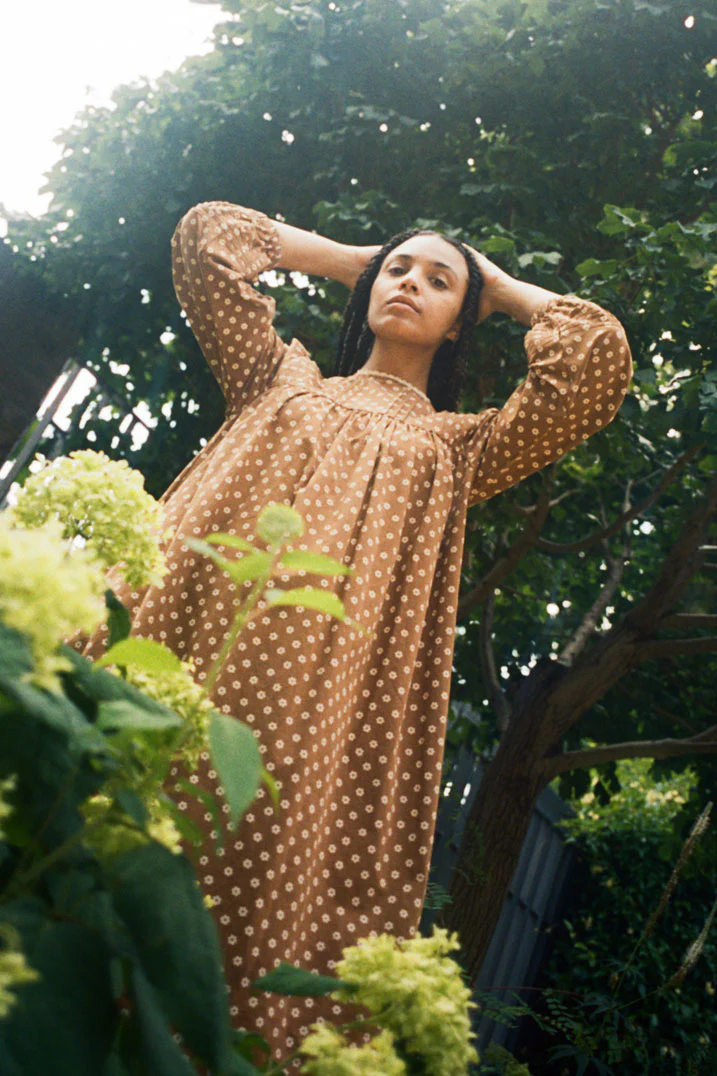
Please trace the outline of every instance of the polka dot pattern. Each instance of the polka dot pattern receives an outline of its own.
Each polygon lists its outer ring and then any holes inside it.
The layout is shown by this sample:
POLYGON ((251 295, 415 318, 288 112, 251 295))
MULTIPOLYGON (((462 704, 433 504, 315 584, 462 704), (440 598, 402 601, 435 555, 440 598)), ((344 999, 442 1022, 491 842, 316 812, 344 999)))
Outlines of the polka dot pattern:
MULTIPOLYGON (((250 990, 251 981, 286 960, 321 973, 333 970, 344 946, 384 931, 405 939, 416 933, 424 900, 434 834, 450 689, 456 612, 467 509, 554 460, 613 417, 630 379, 630 354, 619 322, 595 305, 571 296, 550 301, 536 316, 526 339, 531 374, 502 409, 474 415, 436 412, 425 394, 399 377, 375 371, 325 378, 298 340, 284 345, 273 329, 274 302, 251 288, 250 281, 279 260, 279 238, 271 220, 257 212, 224 203, 204 203, 184 216, 172 241, 176 293, 228 402, 225 423, 162 495, 167 523, 177 529, 165 547, 170 569, 163 586, 129 590, 110 570, 108 581, 131 610, 134 634, 162 641, 184 659, 191 655, 203 680, 231 624, 233 604, 244 595, 211 562, 192 552, 183 539, 221 531, 254 539, 257 514, 270 500, 295 505, 307 528, 297 547, 327 553, 353 568, 354 575, 333 580, 304 572, 279 576, 277 586, 323 585, 341 596, 348 614, 371 633, 365 636, 327 615, 301 607, 258 608, 233 648, 213 689, 214 705, 254 728, 267 768, 280 786, 280 809, 275 811, 264 785, 222 852, 216 846, 212 819, 199 802, 177 789, 174 770, 168 791, 207 836, 196 863, 201 886, 211 896, 224 953, 233 1021, 266 1036, 277 1059, 293 1051, 314 1019, 350 1020, 365 1011, 327 999, 294 999, 250 990)), ((216 775, 206 754, 190 781, 217 793, 216 775)), ((105 628, 73 644, 95 657, 104 649, 105 628)), ((351 1041, 367 1041, 372 1034, 356 1031, 351 1041)))

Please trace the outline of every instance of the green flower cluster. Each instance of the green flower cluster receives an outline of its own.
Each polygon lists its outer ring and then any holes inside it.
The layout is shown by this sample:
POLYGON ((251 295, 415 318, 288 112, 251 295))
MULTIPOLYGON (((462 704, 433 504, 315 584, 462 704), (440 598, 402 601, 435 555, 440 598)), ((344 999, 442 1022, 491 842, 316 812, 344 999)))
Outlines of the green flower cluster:
POLYGON ((191 769, 196 769, 201 752, 207 749, 209 714, 213 707, 211 700, 207 698, 201 686, 194 681, 195 666, 191 657, 181 662, 182 668, 175 670, 146 670, 130 665, 126 666, 126 680, 150 697, 168 707, 185 720, 186 736, 181 749, 181 756, 191 769))
POLYGON ((14 929, 5 924, 0 924, 0 938, 4 939, 5 945, 0 950, 0 1019, 6 1017, 17 1001, 14 988, 23 984, 37 981, 40 977, 38 972, 28 966, 23 953, 19 947, 19 937, 14 929))
POLYGON ((149 814, 145 833, 118 810, 110 797, 101 793, 89 798, 81 809, 86 825, 86 830, 83 834, 83 841, 101 862, 106 862, 118 855, 146 843, 149 838, 162 844, 175 854, 182 854, 180 835, 173 821, 159 801, 155 799, 146 803, 149 814))
POLYGON ((432 938, 420 936, 400 941, 387 934, 361 939, 356 946, 345 948, 343 958, 336 966, 335 973, 339 979, 359 986, 355 992, 340 988, 332 994, 339 1000, 364 1005, 380 1020, 381 1025, 391 1031, 407 1054, 419 1055, 431 1076, 466 1076, 469 1064, 478 1060, 478 1053, 470 1041, 476 1034, 471 1030, 469 1009, 478 1007, 471 1000, 471 992, 462 979, 460 966, 446 954, 461 947, 456 934, 434 926, 432 938))
POLYGON ((65 538, 81 537, 87 542, 97 558, 108 568, 117 564, 128 584, 138 586, 148 583, 160 584, 168 568, 159 544, 159 532, 162 526, 162 510, 160 504, 144 490, 144 477, 124 460, 113 461, 102 452, 77 450, 64 457, 59 457, 28 478, 18 495, 18 502, 10 511, 21 524, 37 528, 53 517, 61 521, 65 538))
POLYGON ((406 1076, 407 1070, 404 1061, 394 1051, 394 1035, 386 1028, 368 1044, 361 1047, 348 1045, 344 1036, 330 1023, 311 1025, 316 1029, 307 1036, 301 1046, 301 1052, 311 1056, 315 1059, 305 1062, 301 1071, 308 1076, 381 1076, 406 1076))
POLYGON ((90 634, 105 619, 104 584, 101 567, 89 550, 71 549, 61 535, 61 524, 51 519, 40 529, 29 530, 14 525, 10 512, 0 513, 0 615, 6 625, 27 637, 36 667, 26 678, 50 691, 61 692, 61 684, 56 673, 73 667, 58 651, 58 641, 78 629, 90 634))
POLYGON ((0 838, 4 837, 2 826, 2 821, 11 814, 13 809, 11 805, 6 802, 3 798, 3 793, 11 792, 15 788, 16 782, 16 778, 12 776, 0 782, 0 838))

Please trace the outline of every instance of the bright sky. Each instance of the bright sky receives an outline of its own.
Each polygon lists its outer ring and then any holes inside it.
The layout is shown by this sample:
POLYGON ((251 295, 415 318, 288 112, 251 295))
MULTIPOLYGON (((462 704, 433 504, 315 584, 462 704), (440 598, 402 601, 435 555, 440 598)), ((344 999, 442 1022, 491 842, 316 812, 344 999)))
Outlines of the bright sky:
POLYGON ((186 0, 29 0, 7 0, 0 15, 0 39, 3 48, 0 69, 0 203, 10 210, 39 214, 45 211, 50 200, 37 192, 44 183, 43 175, 59 157, 61 148, 52 141, 55 134, 72 123, 75 115, 85 104, 106 105, 114 88, 144 76, 152 78, 179 66, 187 56, 209 51, 212 27, 223 17, 219 4, 196 4, 186 0))

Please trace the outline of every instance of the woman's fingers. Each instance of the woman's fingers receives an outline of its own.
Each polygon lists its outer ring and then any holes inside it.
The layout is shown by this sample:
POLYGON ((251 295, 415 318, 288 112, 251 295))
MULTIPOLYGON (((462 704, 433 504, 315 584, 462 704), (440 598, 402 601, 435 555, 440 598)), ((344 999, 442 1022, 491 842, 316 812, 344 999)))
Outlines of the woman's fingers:
POLYGON ((499 287, 509 279, 509 275, 477 249, 469 247, 475 258, 482 275, 483 281, 479 302, 478 321, 482 321, 497 309, 496 296, 499 287))

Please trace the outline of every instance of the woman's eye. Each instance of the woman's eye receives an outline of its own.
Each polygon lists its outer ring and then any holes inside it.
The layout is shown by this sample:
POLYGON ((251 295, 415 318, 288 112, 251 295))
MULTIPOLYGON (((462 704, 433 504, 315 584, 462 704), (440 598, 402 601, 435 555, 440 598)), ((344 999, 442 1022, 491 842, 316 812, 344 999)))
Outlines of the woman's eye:
POLYGON ((433 278, 433 284, 441 289, 445 289, 447 286, 446 282, 441 278, 433 278))
POLYGON ((389 268, 388 271, 390 274, 395 275, 402 274, 403 270, 401 266, 396 265, 389 268))

